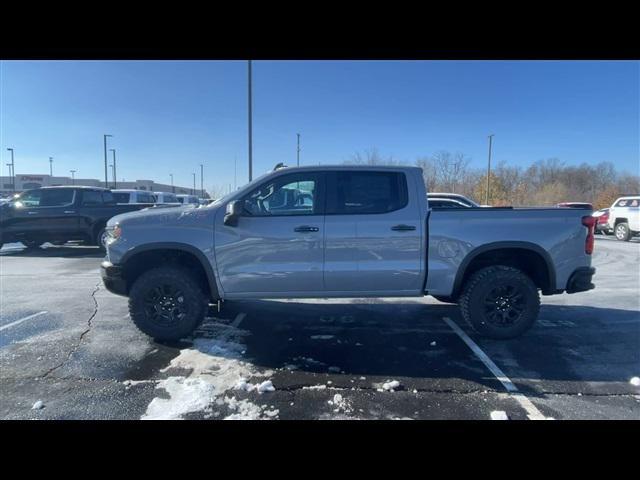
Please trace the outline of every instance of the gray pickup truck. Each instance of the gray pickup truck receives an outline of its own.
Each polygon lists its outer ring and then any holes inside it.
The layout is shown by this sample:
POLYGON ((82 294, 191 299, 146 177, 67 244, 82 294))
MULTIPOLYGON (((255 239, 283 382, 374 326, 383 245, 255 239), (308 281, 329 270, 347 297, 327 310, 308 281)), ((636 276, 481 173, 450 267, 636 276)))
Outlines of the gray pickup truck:
POLYGON ((119 215, 108 221, 107 257, 102 264, 102 277, 108 291, 129 297, 130 316, 139 329, 157 340, 175 340, 189 335, 203 319, 209 304, 234 299, 358 297, 418 297, 430 294, 441 301, 459 304, 462 315, 478 333, 494 338, 513 338, 525 332, 537 318, 540 303, 539 291, 544 295, 580 292, 595 288, 591 281, 596 269, 591 267, 594 223, 591 211, 565 208, 486 208, 430 209, 421 169, 413 167, 320 166, 276 169, 210 205, 197 208, 157 209, 119 215))

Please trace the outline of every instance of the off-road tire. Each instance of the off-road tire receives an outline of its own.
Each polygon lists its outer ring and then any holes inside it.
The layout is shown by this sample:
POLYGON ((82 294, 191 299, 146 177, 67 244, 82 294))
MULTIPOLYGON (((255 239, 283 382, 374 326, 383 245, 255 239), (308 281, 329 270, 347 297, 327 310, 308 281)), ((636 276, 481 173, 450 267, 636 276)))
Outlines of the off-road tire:
POLYGON ((129 293, 129 312, 131 318, 138 329, 156 340, 163 341, 176 341, 189 335, 203 320, 206 312, 207 304, 207 299, 195 278, 188 270, 178 267, 167 266, 155 268, 143 273, 133 284, 129 293), (156 294, 158 288, 169 290, 175 289, 183 299, 176 298, 174 303, 184 310, 184 315, 177 319, 170 320, 157 318, 157 309, 162 309, 162 301, 155 302, 155 307, 149 307, 153 302, 149 299, 156 294), (163 319, 173 323, 169 325, 163 325, 163 319), (155 314, 149 313, 156 308, 155 314))
POLYGON ((459 302, 462 315, 475 331, 484 336, 496 339, 510 339, 520 336, 530 328, 537 318, 540 305, 538 289, 530 277, 516 268, 498 265, 484 268, 472 274, 465 284, 459 302), (489 316, 492 309, 494 312, 501 300, 493 300, 500 289, 509 289, 514 291, 516 296, 522 296, 513 302, 517 308, 522 310, 512 323, 498 325, 489 316))
POLYGON ((614 233, 617 240, 624 241, 629 241, 631 237, 631 232, 628 223, 624 222, 620 222, 615 226, 614 233))

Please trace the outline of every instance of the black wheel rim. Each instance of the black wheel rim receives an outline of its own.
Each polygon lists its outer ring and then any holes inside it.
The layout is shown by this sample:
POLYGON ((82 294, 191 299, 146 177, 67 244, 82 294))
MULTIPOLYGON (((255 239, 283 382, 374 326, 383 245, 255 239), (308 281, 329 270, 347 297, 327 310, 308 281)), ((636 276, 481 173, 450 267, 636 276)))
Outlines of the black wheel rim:
POLYGON ((160 326, 167 327, 177 326, 184 318, 187 314, 187 307, 184 296, 181 290, 169 284, 163 284, 155 287, 149 290, 143 299, 144 307, 144 312, 148 320, 160 326))
POLYGON ((526 310, 526 302, 524 293, 519 286, 511 284, 507 284, 494 287, 485 298, 484 305, 484 312, 486 320, 493 325, 504 328, 513 326, 519 322, 523 316, 526 310))

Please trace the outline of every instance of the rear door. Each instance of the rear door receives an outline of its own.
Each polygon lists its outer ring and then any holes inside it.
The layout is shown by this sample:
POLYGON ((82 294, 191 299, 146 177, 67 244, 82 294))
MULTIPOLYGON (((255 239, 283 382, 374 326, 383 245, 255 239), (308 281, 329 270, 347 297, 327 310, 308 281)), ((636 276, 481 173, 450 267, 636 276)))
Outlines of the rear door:
POLYGON ((383 170, 379 171, 354 169, 330 172, 327 176, 327 202, 325 222, 325 248, 324 279, 326 291, 359 294, 391 293, 411 295, 421 291, 423 279, 423 258, 422 249, 423 221, 416 205, 409 202, 409 179, 404 171, 383 170))
POLYGON ((266 180, 243 198, 244 211, 236 226, 223 225, 223 211, 217 216, 215 231, 215 255, 220 281, 226 295, 230 297, 253 296, 263 296, 267 297, 316 295, 323 291, 323 283, 324 225, 323 204, 324 174, 319 172, 302 172, 281 175, 266 180))

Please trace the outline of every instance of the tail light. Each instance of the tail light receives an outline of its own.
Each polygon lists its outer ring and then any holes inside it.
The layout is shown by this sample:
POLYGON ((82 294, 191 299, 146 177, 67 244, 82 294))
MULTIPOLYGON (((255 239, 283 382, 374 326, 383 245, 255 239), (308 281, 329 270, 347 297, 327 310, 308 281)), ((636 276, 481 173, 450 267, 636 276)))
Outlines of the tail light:
POLYGON ((588 228, 588 231, 585 243, 585 253, 590 255, 593 251, 594 247, 594 231, 595 225, 597 221, 597 218, 590 216, 582 216, 582 224, 588 228))

